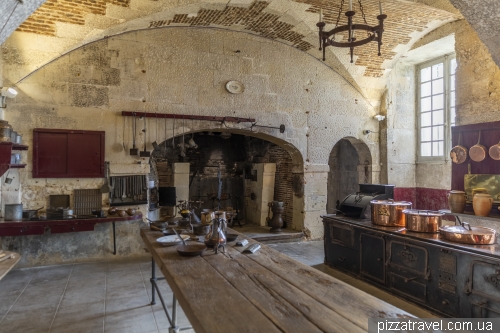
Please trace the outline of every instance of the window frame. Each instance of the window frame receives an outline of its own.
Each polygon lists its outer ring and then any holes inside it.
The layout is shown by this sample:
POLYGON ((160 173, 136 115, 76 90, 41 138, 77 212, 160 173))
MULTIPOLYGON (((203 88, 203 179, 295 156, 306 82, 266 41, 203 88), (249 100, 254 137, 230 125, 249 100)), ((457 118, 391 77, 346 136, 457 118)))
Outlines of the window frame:
MULTIPOLYGON (((454 52, 416 65, 416 113, 417 146, 416 153, 417 157, 416 159, 417 163, 437 163, 448 162, 450 159, 448 152, 452 148, 451 143, 451 103, 450 99, 451 95, 451 61, 457 57, 454 52), (443 105, 444 117, 443 153, 443 156, 421 156, 421 113, 420 109, 421 105, 421 69, 429 67, 443 62, 443 87, 444 101, 443 105)), ((456 72, 455 70, 455 100, 456 98, 456 72)), ((455 104, 455 115, 456 113, 456 102, 455 104)))

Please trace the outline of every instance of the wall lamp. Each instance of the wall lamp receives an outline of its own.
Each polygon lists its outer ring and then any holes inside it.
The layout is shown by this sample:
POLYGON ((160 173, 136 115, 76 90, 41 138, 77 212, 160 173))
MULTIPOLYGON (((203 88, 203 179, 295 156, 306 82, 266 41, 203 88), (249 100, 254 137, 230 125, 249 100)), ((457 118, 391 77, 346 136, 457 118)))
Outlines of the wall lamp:
POLYGON ((374 116, 375 119, 379 121, 381 121, 385 119, 385 116, 378 114, 374 116))
POLYGON ((6 108, 6 101, 5 103, 6 98, 12 98, 16 97, 18 93, 14 88, 8 87, 2 87, 0 91, 0 107, 2 108, 6 108))

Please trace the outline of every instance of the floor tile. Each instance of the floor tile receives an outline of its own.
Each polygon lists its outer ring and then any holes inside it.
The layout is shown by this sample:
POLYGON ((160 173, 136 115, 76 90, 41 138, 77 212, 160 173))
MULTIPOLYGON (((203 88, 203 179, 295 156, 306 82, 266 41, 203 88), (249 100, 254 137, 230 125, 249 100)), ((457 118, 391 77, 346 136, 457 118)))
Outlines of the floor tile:
POLYGON ((158 332, 155 319, 151 308, 148 304, 142 305, 132 305, 130 307, 119 311, 111 312, 106 311, 105 322, 105 333, 143 333, 158 332))

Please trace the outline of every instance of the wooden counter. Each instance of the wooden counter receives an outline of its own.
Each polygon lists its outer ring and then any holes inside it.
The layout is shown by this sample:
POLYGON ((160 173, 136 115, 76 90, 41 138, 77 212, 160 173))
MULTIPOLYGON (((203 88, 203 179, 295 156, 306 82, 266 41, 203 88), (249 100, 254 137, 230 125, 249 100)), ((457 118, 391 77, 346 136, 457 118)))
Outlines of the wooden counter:
POLYGON ((0 259, 0 260, 9 256, 12 258, 0 261, 0 280, 18 263, 21 258, 21 257, 18 253, 7 251, 2 251, 4 252, 0 252, 0 254, 4 254, 7 255, 1 258, 0 259))
POLYGON ((40 235, 48 232, 53 233, 60 233, 84 231, 93 231, 96 224, 101 223, 111 223, 141 219, 143 214, 139 213, 135 215, 123 217, 115 216, 110 216, 102 218, 94 217, 63 219, 48 219, 13 221, 6 221, 0 218, 0 236, 12 236, 35 235, 40 235))
MULTIPOLYGON (((235 242, 227 243, 225 253, 214 254, 210 248, 202 256, 192 257, 182 257, 177 254, 175 246, 165 247, 155 241, 161 234, 142 227, 141 235, 147 247, 197 333, 210 332, 344 332, 349 333, 366 332, 368 328, 368 317, 390 318, 411 317, 411 315, 347 284, 299 262, 264 245, 254 254, 241 253, 245 247, 236 247, 235 242)), ((238 240, 247 238, 239 233, 238 240)), ((248 238, 250 245, 257 242, 248 238)), ((232 229, 230 233, 238 233, 232 229)))

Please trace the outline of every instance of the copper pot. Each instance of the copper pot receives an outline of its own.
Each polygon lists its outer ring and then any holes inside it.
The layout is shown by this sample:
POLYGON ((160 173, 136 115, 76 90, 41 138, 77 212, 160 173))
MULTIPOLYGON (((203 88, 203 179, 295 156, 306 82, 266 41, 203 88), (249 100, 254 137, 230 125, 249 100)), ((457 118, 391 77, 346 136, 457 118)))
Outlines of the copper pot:
POLYGON ((403 214, 403 210, 407 209, 411 209, 412 202, 388 200, 370 200, 371 208, 371 217, 372 223, 377 225, 393 227, 393 226, 404 227, 406 226, 406 221, 405 214, 403 214))
POLYGON ((412 209, 406 209, 402 211, 405 215, 406 223, 406 229, 409 231, 427 233, 437 233, 442 224, 442 216, 446 214, 435 211, 422 210, 412 209))

